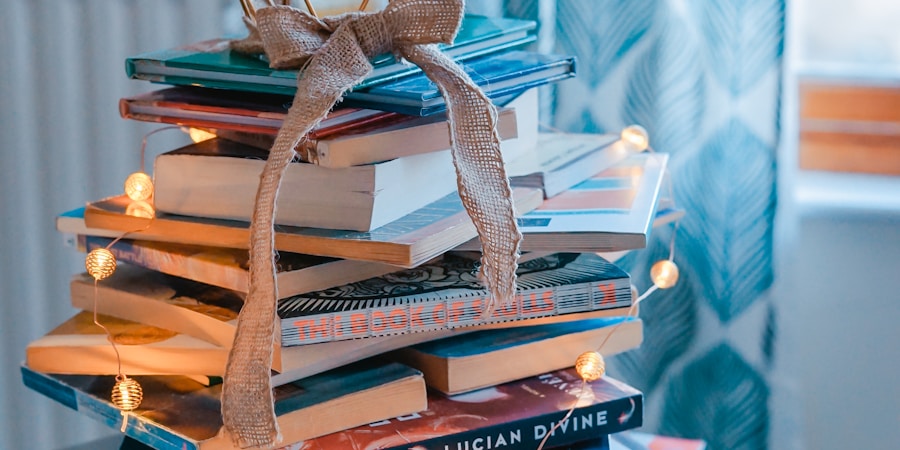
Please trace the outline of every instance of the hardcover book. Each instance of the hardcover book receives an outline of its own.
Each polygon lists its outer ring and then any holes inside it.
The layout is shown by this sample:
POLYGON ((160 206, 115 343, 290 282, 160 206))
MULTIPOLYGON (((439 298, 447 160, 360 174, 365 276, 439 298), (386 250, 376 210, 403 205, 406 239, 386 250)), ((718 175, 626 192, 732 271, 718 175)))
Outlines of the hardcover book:
POLYGON ((506 167, 511 185, 542 188, 546 199, 553 197, 592 177, 622 160, 630 153, 620 141, 618 136, 609 134, 564 133, 559 132, 541 132, 537 137, 537 144, 522 157, 509 162, 506 167))
MULTIPOLYGON (((293 100, 291 96, 253 92, 211 89, 191 86, 180 86, 165 88, 119 99, 119 114, 126 119, 188 126, 200 128, 228 129, 251 133, 276 134, 281 127, 293 100)), ((309 138, 320 138, 342 130, 391 119, 395 121, 400 114, 376 110, 337 106, 309 133, 309 138)))
MULTIPOLYGON (((76 244, 79 250, 86 253, 99 248, 107 248, 120 261, 184 278, 245 293, 249 290, 249 252, 244 249, 177 244, 172 243, 80 235, 76 235, 76 244)), ((275 266, 278 294, 284 297, 331 287, 374 277, 398 270, 396 266, 380 263, 315 256, 297 253, 280 252, 275 266)))
MULTIPOLYGON (((368 109, 340 107, 333 110, 296 148, 299 160, 322 166, 336 168, 376 163, 400 157, 449 149, 451 145, 446 115, 435 115, 427 117, 411 116, 368 109)), ((174 87, 120 99, 120 113, 123 118, 188 126, 205 130, 224 138, 269 150, 293 100, 289 97, 237 91, 227 91, 190 87, 174 87)), ((522 111, 513 111, 514 102, 499 109, 497 126, 501 142, 517 137, 517 115, 522 111)))
MULTIPOLYGON (((508 51, 466 61, 461 65, 475 84, 480 86, 485 95, 499 104, 505 104, 507 100, 536 87, 574 77, 576 70, 576 62, 574 56, 545 54, 519 50, 508 51)), ((368 88, 348 92, 342 102, 343 105, 361 108, 379 109, 410 115, 420 115, 425 116, 446 111, 444 99, 436 85, 424 73, 414 76, 368 88)))
MULTIPOLYGON (((124 414, 110 402, 110 394, 115 380, 113 376, 65 375, 46 374, 22 365, 21 375, 27 387, 112 428, 119 429, 125 420, 124 435, 158 450, 208 450, 233 449, 231 439, 222 428, 221 409, 221 384, 208 387, 182 376, 134 376, 143 389, 143 401, 137 410, 124 414)), ((420 372, 399 364, 368 360, 275 388, 274 407, 284 443, 288 444, 380 420, 421 411, 426 408, 426 388, 420 372)))
MULTIPOLYGON (((327 135, 303 140, 296 150, 300 160, 331 168, 339 168, 372 163, 417 154, 449 149, 451 145, 448 124, 444 114, 422 117, 395 114, 393 117, 360 126, 350 127, 327 135)), ((501 139, 500 148, 504 161, 513 161, 521 157, 533 148, 538 132, 538 92, 530 89, 498 109, 497 129, 501 139)), ((274 135, 247 133, 220 128, 207 130, 218 136, 268 150, 274 145, 274 135)))
MULTIPOLYGON (((229 39, 221 38, 174 48, 149 52, 127 58, 125 66, 129 78, 176 85, 185 85, 290 95, 296 92, 297 70, 272 70, 264 58, 240 54, 229 49, 229 39)), ((527 44, 535 40, 536 22, 528 20, 467 15, 463 19, 453 44, 440 46, 446 54, 459 61, 527 44)), ((421 72, 417 66, 397 61, 391 54, 384 54, 370 61, 374 68, 368 77, 353 89, 360 89, 421 72)))
MULTIPOLYGON (((481 318, 488 294, 476 277, 478 260, 450 253, 429 264, 345 285, 284 298, 277 302, 281 345, 286 347, 341 340, 454 329, 496 323, 513 323, 526 319, 558 316, 631 306, 630 277, 623 270, 595 255, 587 254, 554 254, 526 261, 518 267, 517 296, 513 302, 495 310, 490 318, 481 318)), ((97 312, 179 331, 225 347, 231 347, 237 316, 243 303, 244 294, 132 266, 122 264, 114 274, 95 287, 93 278, 85 273, 74 275, 71 284, 72 306, 97 312)))
MULTIPOLYGON (((289 164, 284 173, 277 202, 275 224, 336 230, 372 231, 456 192, 457 177, 449 149, 439 152, 423 153, 371 164, 333 169, 299 161, 289 164)), ((156 157, 153 172, 154 189, 153 200, 157 211, 170 214, 250 222, 254 211, 257 191, 269 151, 220 138, 214 138, 160 154, 156 157)))
POLYGON ((638 319, 623 317, 612 317, 580 320, 553 324, 479 331, 414 345, 400 349, 391 354, 394 359, 422 371, 429 386, 449 395, 458 394, 572 366, 579 355, 586 351, 601 348, 605 357, 638 347, 642 340, 642 322, 638 319))
MULTIPOLYGON (((524 236, 521 248, 525 251, 535 251, 614 252, 644 248, 655 220, 658 203, 669 155, 662 153, 641 153, 631 155, 610 168, 543 202, 541 206, 532 211, 521 214, 518 219, 520 230, 524 236)), ((472 240, 456 248, 459 250, 480 250, 478 241, 472 240)), ((681 216, 664 214, 661 218, 666 221, 681 216)))
POLYGON ((643 419, 643 397, 639 390, 608 376, 584 385, 574 369, 565 369, 456 396, 446 396, 430 391, 427 410, 418 413, 377 422, 330 434, 289 446, 290 450, 327 450, 341 448, 391 450, 461 450, 484 449, 535 450, 551 429, 574 406, 572 415, 548 437, 546 445, 551 448, 600 439, 605 435, 640 427, 643 419))
MULTIPOLYGON (((275 229, 275 245, 277 250, 321 256, 379 262, 405 267, 415 267, 477 236, 475 227, 464 208, 458 194, 454 192, 437 201, 384 226, 367 232, 284 226, 275 229)), ((137 206, 142 206, 121 195, 89 203, 84 207, 61 214, 57 219, 57 230, 63 233, 85 234, 108 237, 121 237, 197 245, 216 246, 245 249, 249 247, 249 222, 156 213, 152 218, 145 217, 137 206)), ((543 195, 539 189, 513 188, 514 209, 520 212, 533 210, 541 203, 543 195)))

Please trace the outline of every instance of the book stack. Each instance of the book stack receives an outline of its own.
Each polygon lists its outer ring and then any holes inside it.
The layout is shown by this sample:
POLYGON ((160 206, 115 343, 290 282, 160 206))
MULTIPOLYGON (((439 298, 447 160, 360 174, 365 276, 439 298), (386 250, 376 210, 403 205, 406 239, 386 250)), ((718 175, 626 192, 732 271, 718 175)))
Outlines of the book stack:
MULTIPOLYGON (((415 67, 387 55, 372 60, 375 70, 304 139, 282 182, 276 221, 278 334, 272 369, 275 408, 285 447, 300 449, 367 448, 535 448, 547 436, 547 447, 607 448, 606 435, 638 427, 642 419, 642 393, 608 376, 584 386, 572 366, 580 353, 601 347, 606 356, 636 347, 642 342, 642 322, 627 315, 634 297, 628 274, 615 265, 616 254, 644 247, 652 226, 679 216, 659 199, 666 156, 630 152, 616 136, 540 132, 537 87, 572 77, 576 70, 572 56, 539 54, 521 49, 534 39, 534 21, 466 16, 456 42, 445 47, 498 106, 498 131, 524 239, 515 299, 486 318, 481 313, 489 296, 478 279, 480 251, 475 229, 458 198, 443 97, 415 67), (559 423, 571 406, 573 416, 559 423)), ((29 345, 21 372, 26 386, 123 431, 131 440, 154 449, 231 449, 221 418, 222 379, 248 284, 249 223, 263 162, 291 102, 297 71, 269 69, 263 59, 236 53, 218 39, 128 58, 128 76, 168 85, 120 101, 121 117, 203 130, 215 136, 157 155, 153 167, 154 193, 150 203, 136 202, 122 195, 101 199, 58 215, 56 226, 80 252, 109 249, 119 261, 116 273, 98 282, 86 272, 72 276, 70 304, 82 311, 29 345), (108 400, 116 375, 125 373, 143 385, 143 403, 125 415, 108 400)))

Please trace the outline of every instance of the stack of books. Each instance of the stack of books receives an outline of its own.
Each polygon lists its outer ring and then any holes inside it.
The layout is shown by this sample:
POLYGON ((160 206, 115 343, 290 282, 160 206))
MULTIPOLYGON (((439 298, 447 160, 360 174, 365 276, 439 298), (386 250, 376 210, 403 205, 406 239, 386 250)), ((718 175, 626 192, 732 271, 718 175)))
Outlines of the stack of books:
MULTIPOLYGON (((534 39, 534 21, 466 16, 455 44, 444 47, 499 106, 498 127, 524 240, 515 300, 484 319, 481 312, 489 296, 478 280, 479 247, 476 232, 458 197, 443 98, 423 74, 388 55, 372 60, 375 70, 305 139, 280 188, 276 233, 279 334, 271 373, 283 446, 299 449, 368 448, 427 448, 431 449, 534 448, 549 433, 547 447, 606 448, 608 434, 641 426, 642 394, 610 376, 591 383, 585 392, 573 366, 578 354, 601 347, 605 356, 633 348, 642 340, 642 322, 626 315, 634 299, 629 275, 614 264, 616 255, 645 246, 651 227, 680 215, 659 200, 666 155, 630 153, 616 136, 539 132, 537 87, 575 76, 574 58, 521 50, 534 39), (570 407, 576 408, 570 418, 554 429, 570 407)), ((232 448, 221 428, 220 397, 225 366, 248 283, 249 223, 262 164, 291 102, 297 71, 270 70, 262 59, 233 52, 220 39, 128 58, 128 76, 169 85, 120 101, 122 117, 206 130, 215 136, 158 155, 153 168, 155 191, 150 204, 137 204, 123 195, 98 200, 59 215, 56 224, 80 252, 107 247, 119 261, 115 274, 97 283, 87 272, 72 276, 71 304, 82 311, 29 345, 21 371, 26 386, 123 431, 131 440, 156 449, 232 448), (145 398, 138 409, 124 416, 108 399, 115 375, 121 372, 141 382, 145 398), (113 335, 114 349, 94 317, 113 335)))

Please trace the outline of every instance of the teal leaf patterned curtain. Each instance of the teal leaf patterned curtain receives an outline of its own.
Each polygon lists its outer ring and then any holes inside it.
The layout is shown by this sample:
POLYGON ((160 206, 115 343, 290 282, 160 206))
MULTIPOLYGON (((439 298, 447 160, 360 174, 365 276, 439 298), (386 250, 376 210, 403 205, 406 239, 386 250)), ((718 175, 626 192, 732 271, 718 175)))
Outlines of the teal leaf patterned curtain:
MULTIPOLYGON (((770 439, 770 364, 778 337, 777 316, 767 293, 773 282, 772 252, 776 191, 776 160, 785 22, 785 0, 632 0, 496 0, 470 3, 470 12, 532 18, 541 21, 540 48, 578 56, 577 77, 550 88, 542 98, 542 120, 555 128, 575 132, 617 132, 630 123, 642 124, 649 132, 653 149, 671 154, 670 169, 675 202, 688 211, 677 230, 675 258, 682 272, 680 283, 672 289, 656 292, 642 304, 640 314, 645 323, 645 339, 642 347, 612 359, 609 372, 643 390, 646 396, 645 430, 672 435, 706 439, 710 449, 767 449, 770 439)), ((651 285, 647 274, 652 263, 667 256, 672 229, 656 230, 647 249, 629 254, 622 262, 642 292, 651 285)))

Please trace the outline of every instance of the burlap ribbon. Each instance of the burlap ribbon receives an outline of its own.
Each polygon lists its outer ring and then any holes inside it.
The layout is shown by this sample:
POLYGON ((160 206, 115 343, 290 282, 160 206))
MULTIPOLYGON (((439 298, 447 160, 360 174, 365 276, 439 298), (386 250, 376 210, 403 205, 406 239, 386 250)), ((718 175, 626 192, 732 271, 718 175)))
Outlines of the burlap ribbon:
POLYGON ((515 291, 515 274, 521 236, 516 225, 510 187, 505 172, 496 129, 496 108, 464 71, 438 49, 435 43, 452 43, 465 10, 463 0, 394 0, 382 11, 371 13, 351 13, 320 19, 288 6, 270 6, 256 11, 255 22, 248 20, 249 37, 233 43, 233 49, 244 52, 266 54, 272 68, 301 68, 295 99, 277 136, 261 176, 250 232, 250 291, 240 314, 234 345, 230 353, 224 380, 222 411, 225 429, 239 447, 268 447, 281 440, 275 417, 270 372, 277 325, 276 306, 274 223, 276 198, 284 171, 294 156, 294 150, 307 133, 328 113, 345 92, 364 79, 372 69, 369 58, 389 52, 416 64, 439 88, 446 101, 450 123, 453 159, 457 173, 459 195, 478 232, 483 250, 480 278, 492 295, 487 314, 495 307, 512 299, 515 291))

